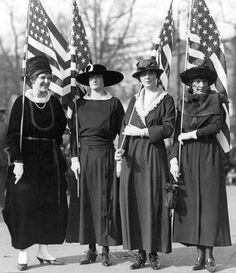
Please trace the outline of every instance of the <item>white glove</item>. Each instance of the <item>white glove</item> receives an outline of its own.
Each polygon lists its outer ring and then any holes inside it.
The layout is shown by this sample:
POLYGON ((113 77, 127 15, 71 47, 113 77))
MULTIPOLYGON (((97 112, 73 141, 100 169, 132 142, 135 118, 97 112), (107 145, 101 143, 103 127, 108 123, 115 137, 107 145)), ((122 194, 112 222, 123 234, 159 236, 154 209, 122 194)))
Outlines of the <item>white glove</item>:
POLYGON ((78 174, 80 174, 80 163, 78 159, 78 157, 72 157, 71 160, 72 165, 71 163, 71 169, 74 173, 76 177, 77 178, 78 178, 78 174))
POLYGON ((178 140, 182 146, 183 144, 183 140, 196 139, 197 139, 197 130, 196 130, 194 131, 193 131, 185 133, 181 133, 178 137, 178 140))
POLYGON ((125 149, 117 149, 115 152, 115 153, 114 157, 116 161, 122 161, 122 157, 123 157, 125 151, 123 150, 125 149))
POLYGON ((143 129, 137 127, 130 124, 126 126, 123 133, 124 135, 133 136, 142 136, 140 137, 148 136, 148 130, 147 128, 143 128, 143 129))
POLYGON ((118 149, 115 151, 115 155, 114 157, 116 161, 116 175, 118 179, 120 176, 121 171, 122 167, 122 158, 124 154, 125 150, 124 152, 124 149, 118 149))
POLYGON ((122 168, 122 161, 120 160, 121 161, 117 161, 116 164, 116 175, 118 179, 120 177, 120 175, 122 168))
POLYGON ((21 177, 22 177, 24 169, 23 168, 23 163, 21 162, 14 162, 14 167, 13 172, 15 175, 16 181, 15 179, 15 184, 17 184, 21 177))
POLYGON ((171 159, 170 162, 170 171, 173 176, 174 179, 177 183, 180 174, 179 172, 179 168, 178 161, 176 157, 175 157, 171 159))

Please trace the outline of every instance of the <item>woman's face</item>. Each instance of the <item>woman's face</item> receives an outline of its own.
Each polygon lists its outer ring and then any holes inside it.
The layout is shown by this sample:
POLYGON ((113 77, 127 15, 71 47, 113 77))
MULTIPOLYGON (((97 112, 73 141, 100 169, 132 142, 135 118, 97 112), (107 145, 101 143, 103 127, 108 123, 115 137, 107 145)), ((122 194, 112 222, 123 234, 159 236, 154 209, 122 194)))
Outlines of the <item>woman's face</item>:
POLYGON ((156 82, 157 78, 156 73, 155 71, 148 71, 150 70, 143 72, 140 74, 140 80, 144 87, 151 89, 154 89, 155 88, 157 84, 156 82))
POLYGON ((41 73, 33 80, 32 81, 32 87, 35 92, 35 95, 40 98, 40 97, 44 97, 47 96, 49 88, 49 87, 51 80, 52 77, 50 73, 41 73))
POLYGON ((92 90, 94 90, 98 91, 102 89, 103 89, 104 85, 104 80, 102 75, 100 74, 93 74, 89 76, 89 85, 92 90))
POLYGON ((206 79, 197 78, 192 81, 192 86, 191 84, 194 95, 195 94, 205 93, 208 90, 209 86, 208 80, 206 79))

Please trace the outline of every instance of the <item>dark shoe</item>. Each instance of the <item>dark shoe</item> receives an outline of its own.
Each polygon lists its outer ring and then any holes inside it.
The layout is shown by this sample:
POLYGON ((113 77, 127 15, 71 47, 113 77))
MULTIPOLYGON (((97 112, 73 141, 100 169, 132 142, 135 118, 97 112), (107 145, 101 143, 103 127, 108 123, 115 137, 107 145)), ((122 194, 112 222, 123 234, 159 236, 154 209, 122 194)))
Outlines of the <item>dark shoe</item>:
POLYGON ((86 265, 84 264, 94 263, 96 260, 97 256, 97 252, 93 252, 90 250, 88 250, 85 258, 84 258, 80 261, 80 265, 86 265))
POLYGON ((197 271, 195 270, 200 270, 205 268, 205 260, 202 256, 202 259, 201 257, 197 257, 196 261, 193 267, 192 266, 192 270, 197 271))
POLYGON ((57 259, 51 260, 44 259, 39 257, 35 257, 39 260, 40 264, 44 264, 59 265, 64 265, 64 262, 57 259))
POLYGON ((156 253, 149 253, 149 261, 150 259, 152 269, 157 270, 159 269, 161 265, 160 264, 159 257, 158 259, 158 254, 156 253))
POLYGON ((205 264, 206 269, 210 272, 215 272, 216 270, 216 264, 214 258, 210 258, 206 259, 206 266, 205 264))
POLYGON ((28 269, 28 265, 26 264, 19 264, 18 262, 17 267, 17 269, 20 271, 24 271, 28 269))
POLYGON ((102 253, 102 264, 105 266, 110 266, 111 264, 111 262, 108 254, 106 253, 102 253))
POLYGON ((138 269, 146 265, 145 264, 145 263, 147 259, 145 251, 144 253, 139 253, 136 258, 136 262, 130 266, 130 269, 133 270, 138 269))

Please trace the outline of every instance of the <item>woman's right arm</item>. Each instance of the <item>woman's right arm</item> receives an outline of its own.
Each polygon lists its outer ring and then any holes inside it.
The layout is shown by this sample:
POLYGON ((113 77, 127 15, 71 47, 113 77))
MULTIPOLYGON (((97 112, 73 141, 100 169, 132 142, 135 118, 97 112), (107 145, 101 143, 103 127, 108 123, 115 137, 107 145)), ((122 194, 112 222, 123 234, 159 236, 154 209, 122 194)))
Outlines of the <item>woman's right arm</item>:
POLYGON ((70 122, 69 121, 70 133, 70 145, 71 153, 71 157, 78 157, 78 149, 77 140, 78 136, 76 131, 76 126, 78 126, 78 122, 76 117, 76 113, 74 109, 70 122))
POLYGON ((19 96, 13 104, 10 116, 8 129, 7 136, 7 143, 9 148, 10 158, 11 162, 18 161, 18 162, 22 162, 22 156, 20 150, 20 130, 21 126, 22 106, 22 96, 19 96))

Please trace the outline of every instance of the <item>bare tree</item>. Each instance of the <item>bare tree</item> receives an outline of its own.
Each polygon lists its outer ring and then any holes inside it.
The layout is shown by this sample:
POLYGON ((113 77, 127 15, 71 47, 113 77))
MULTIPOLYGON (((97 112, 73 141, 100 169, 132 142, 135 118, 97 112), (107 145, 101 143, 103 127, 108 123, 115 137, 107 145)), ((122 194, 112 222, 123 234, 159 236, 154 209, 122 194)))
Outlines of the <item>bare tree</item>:
POLYGON ((23 38, 24 32, 17 30, 16 26, 17 24, 15 16, 14 4, 14 0, 9 2, 10 1, 3 0, 5 6, 9 15, 9 19, 11 32, 10 31, 11 38, 14 41, 10 44, 5 42, 1 36, 0 39, 0 55, 2 56, 1 60, 1 64, 2 72, 0 75, 1 80, 3 83, 0 87, 2 96, 6 101, 10 97, 12 93, 21 93, 21 67, 20 62, 21 58, 21 54, 20 52, 23 47, 23 38))
POLYGON ((111 1, 103 0, 94 0, 90 1, 86 0, 81 0, 81 13, 84 19, 85 26, 91 41, 90 45, 94 63, 102 63, 112 68, 120 69, 125 65, 125 61, 122 54, 129 45, 128 40, 136 35, 134 29, 132 22, 136 0, 115 0, 111 1))

